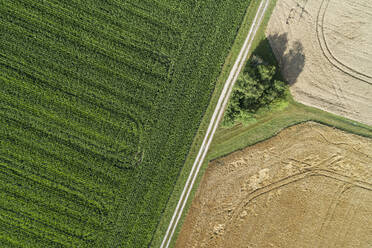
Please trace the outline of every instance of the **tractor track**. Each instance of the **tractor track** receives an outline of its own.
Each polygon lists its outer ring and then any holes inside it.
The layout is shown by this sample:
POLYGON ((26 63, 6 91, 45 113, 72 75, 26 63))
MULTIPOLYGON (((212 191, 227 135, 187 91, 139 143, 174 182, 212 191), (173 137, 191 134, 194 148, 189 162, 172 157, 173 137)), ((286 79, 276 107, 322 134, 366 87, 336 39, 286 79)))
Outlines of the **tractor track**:
POLYGON ((327 11, 330 0, 323 0, 319 8, 317 15, 317 20, 316 29, 317 39, 323 54, 326 59, 334 66, 342 72, 356 79, 366 83, 372 85, 372 77, 368 75, 362 73, 348 66, 335 57, 329 48, 326 39, 324 32, 324 23, 325 15, 327 11))

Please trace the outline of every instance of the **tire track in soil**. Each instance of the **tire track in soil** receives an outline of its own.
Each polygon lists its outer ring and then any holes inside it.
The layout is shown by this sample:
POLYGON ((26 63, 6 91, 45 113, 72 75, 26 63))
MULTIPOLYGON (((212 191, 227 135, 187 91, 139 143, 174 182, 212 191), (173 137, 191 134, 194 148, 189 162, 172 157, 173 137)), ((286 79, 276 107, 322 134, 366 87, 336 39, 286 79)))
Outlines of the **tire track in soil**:
POLYGON ((327 11, 330 0, 323 0, 318 11, 317 16, 316 33, 317 39, 323 54, 326 59, 334 66, 342 72, 352 77, 368 84, 372 85, 372 77, 368 75, 362 73, 346 65, 336 58, 329 48, 326 39, 324 32, 324 23, 325 15, 327 11))

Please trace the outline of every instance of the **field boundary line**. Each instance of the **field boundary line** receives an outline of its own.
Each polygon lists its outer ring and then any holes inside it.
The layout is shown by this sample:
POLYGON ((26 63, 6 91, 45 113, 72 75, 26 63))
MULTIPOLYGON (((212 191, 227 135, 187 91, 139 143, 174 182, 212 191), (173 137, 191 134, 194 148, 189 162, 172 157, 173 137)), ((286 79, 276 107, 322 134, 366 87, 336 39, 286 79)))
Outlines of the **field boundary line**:
POLYGON ((185 206, 198 174, 214 135, 214 134, 223 115, 224 110, 226 107, 234 84, 244 66, 244 63, 247 58, 255 36, 264 16, 270 1, 271 0, 262 0, 256 14, 242 48, 225 84, 212 117, 202 144, 193 165, 181 195, 167 230, 160 247, 163 248, 168 248, 172 239, 174 232, 181 217, 185 206))

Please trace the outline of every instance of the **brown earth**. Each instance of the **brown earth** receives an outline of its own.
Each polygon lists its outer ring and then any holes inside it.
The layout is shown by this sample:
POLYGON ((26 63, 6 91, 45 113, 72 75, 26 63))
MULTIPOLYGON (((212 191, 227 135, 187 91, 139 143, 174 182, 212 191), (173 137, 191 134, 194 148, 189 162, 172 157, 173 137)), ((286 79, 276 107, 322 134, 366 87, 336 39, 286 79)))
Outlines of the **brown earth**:
POLYGON ((210 163, 195 196, 176 243, 176 247, 328 247, 372 247, 372 140, 314 123, 307 123, 285 129, 276 136, 268 140, 210 163))
POLYGON ((278 0, 277 4, 270 19, 266 33, 280 64, 284 76, 292 85, 290 90, 297 101, 368 124, 372 126, 372 0, 278 0), (299 51, 301 56, 297 56, 299 51))

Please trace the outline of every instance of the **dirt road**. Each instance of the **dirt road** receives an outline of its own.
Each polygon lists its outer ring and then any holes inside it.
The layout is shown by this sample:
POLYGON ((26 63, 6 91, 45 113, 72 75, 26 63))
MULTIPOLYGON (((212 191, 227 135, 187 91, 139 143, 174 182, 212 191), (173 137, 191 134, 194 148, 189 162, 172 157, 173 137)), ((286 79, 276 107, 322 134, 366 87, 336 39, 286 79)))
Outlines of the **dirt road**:
POLYGON ((234 84, 238 77, 243 67, 256 33, 261 23, 269 4, 270 0, 262 0, 250 29, 243 46, 233 67, 226 82, 214 112, 201 147, 196 158, 180 198, 160 247, 168 247, 183 211, 200 169, 219 123, 222 117, 234 84))

